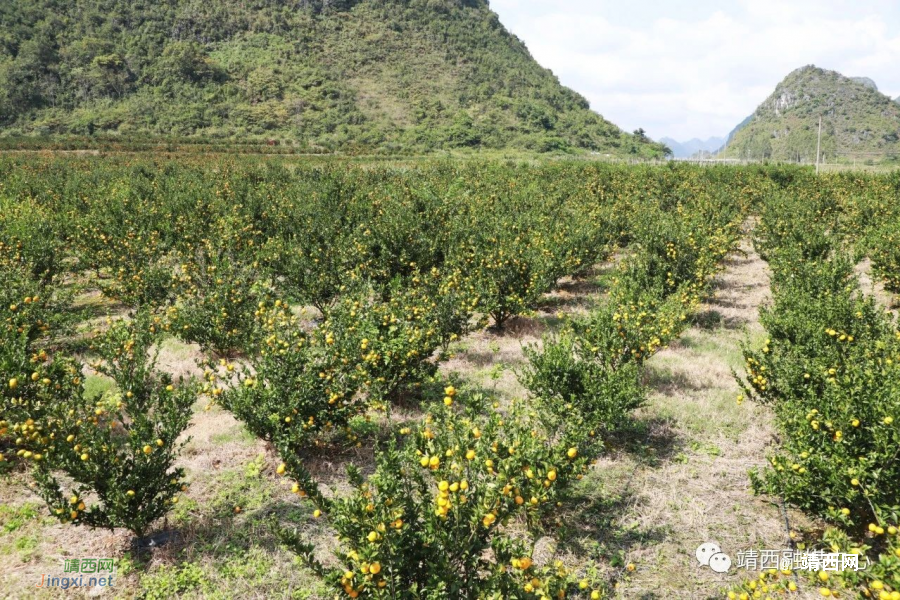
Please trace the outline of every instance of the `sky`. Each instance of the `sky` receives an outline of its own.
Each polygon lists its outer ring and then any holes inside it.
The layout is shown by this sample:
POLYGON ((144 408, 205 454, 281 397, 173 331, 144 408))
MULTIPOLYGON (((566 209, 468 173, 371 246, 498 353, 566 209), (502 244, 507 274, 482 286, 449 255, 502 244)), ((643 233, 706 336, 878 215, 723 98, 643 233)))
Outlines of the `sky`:
POLYGON ((593 109, 629 132, 641 127, 653 138, 671 137, 678 141, 715 136, 724 137, 774 91, 775 86, 792 70, 810 64, 849 75, 873 78, 881 91, 892 97, 900 96, 900 1, 891 0, 490 0, 490 5, 506 28, 525 42, 535 59, 556 74, 562 83, 587 97, 593 109))

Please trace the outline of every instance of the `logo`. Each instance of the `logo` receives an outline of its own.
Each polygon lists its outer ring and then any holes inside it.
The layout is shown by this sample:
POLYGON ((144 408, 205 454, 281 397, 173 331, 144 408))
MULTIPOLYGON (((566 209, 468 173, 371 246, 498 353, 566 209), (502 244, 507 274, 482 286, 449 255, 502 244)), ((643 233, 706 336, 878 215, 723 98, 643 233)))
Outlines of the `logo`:
POLYGON ((68 575, 56 576, 49 574, 42 574, 40 583, 35 586, 39 588, 46 587, 56 587, 62 589, 88 587, 112 587, 116 571, 115 558, 74 558, 72 559, 63 559, 63 571, 68 575))
MULTIPOLYGON (((868 558, 852 553, 829 553, 819 550, 803 551, 790 549, 784 550, 751 550, 737 551, 735 568, 756 571, 776 569, 785 571, 836 572, 851 570, 856 571, 865 570, 869 563, 868 558), (862 565, 859 558, 865 561, 862 565)), ((706 567, 717 573, 727 573, 733 565, 731 557, 722 551, 721 547, 715 542, 706 542, 696 549, 695 555, 700 565, 706 567)))
POLYGON ((707 566, 716 573, 727 573, 730 569, 732 565, 731 559, 727 554, 723 553, 719 545, 713 542, 707 542, 699 546, 695 553, 697 559, 701 566, 707 566))

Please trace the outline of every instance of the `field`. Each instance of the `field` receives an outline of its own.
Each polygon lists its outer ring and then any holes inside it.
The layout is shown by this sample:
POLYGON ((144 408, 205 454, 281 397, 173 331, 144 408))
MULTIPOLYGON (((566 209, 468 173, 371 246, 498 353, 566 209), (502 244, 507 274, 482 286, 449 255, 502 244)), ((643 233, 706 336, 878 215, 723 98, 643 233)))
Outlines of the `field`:
POLYGON ((900 335, 892 301, 900 286, 900 177, 895 173, 823 173, 792 166, 653 166, 560 162, 414 160, 366 162, 279 156, 124 155, 66 156, 24 153, 0 158, 0 594, 9 598, 57 596, 60 590, 39 586, 43 576, 63 577, 66 559, 115 558, 114 586, 68 589, 66 595, 131 597, 462 598, 707 598, 824 597, 900 599, 900 335), (767 549, 857 554, 863 571, 738 568, 738 552, 767 549), (694 551, 705 542, 717 542, 735 565, 725 574, 698 565, 694 551))

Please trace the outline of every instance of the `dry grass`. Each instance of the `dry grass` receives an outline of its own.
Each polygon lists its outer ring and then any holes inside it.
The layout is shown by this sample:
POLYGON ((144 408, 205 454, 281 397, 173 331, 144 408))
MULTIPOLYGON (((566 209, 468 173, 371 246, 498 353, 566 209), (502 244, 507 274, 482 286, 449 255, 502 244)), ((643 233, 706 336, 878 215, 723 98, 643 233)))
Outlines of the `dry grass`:
MULTIPOLYGON (((577 509, 564 520, 585 525, 569 527, 567 545, 582 552, 590 547, 609 573, 624 575, 620 565, 634 562, 636 571, 620 579, 618 593, 621 598, 717 598, 715 591, 748 576, 734 568, 729 575, 719 575, 698 566, 693 552, 702 542, 715 541, 734 557, 740 549, 789 548, 784 518, 776 499, 754 497, 747 474, 750 468, 763 466, 766 448, 773 440, 772 418, 764 408, 735 402, 739 391, 730 371, 741 368, 740 341, 761 335, 757 309, 767 300, 769 285, 766 264, 745 244, 745 255, 732 257, 716 281, 715 296, 705 303, 694 325, 677 342, 648 362, 648 382, 653 390, 646 406, 638 412, 632 429, 609 441, 610 453, 598 462, 584 483, 577 509)), ((808 526, 802 515, 792 510, 789 516, 793 527, 808 526)))
POLYGON ((613 269, 609 263, 596 266, 582 278, 574 279, 567 277, 560 280, 556 290, 546 295, 538 308, 533 314, 516 316, 508 320, 502 331, 488 329, 471 334, 452 348, 454 356, 440 366, 443 375, 461 377, 471 386, 491 391, 504 399, 523 398, 527 392, 517 379, 516 372, 527 360, 523 351, 524 346, 535 345, 540 347, 542 336, 559 329, 563 317, 586 314, 596 303, 606 289, 605 281, 613 269))
POLYGON ((868 295, 874 296, 879 305, 890 311, 896 316, 898 315, 898 304, 897 299, 889 292, 885 289, 883 281, 879 280, 874 280, 873 276, 871 259, 866 258, 856 266, 854 271, 859 281, 861 290, 868 295))
MULTIPOLYGON (((28 490, 25 474, 14 473, 0 487, 0 505, 4 510, 0 515, 0 591, 4 598, 40 598, 60 595, 49 590, 41 590, 34 587, 40 583, 42 574, 62 575, 62 559, 69 558, 119 556, 121 547, 127 545, 128 533, 123 531, 113 533, 101 530, 89 530, 64 526, 54 519, 46 515, 46 510, 39 499, 28 490)), ((102 590, 98 589, 87 592, 95 595, 102 590)), ((75 593, 76 597, 87 594, 75 593)))
POLYGON ((199 366, 204 357, 199 345, 193 343, 189 344, 181 341, 174 337, 169 337, 160 344, 156 367, 162 371, 170 374, 174 380, 187 379, 194 377, 202 377, 204 369, 199 366))

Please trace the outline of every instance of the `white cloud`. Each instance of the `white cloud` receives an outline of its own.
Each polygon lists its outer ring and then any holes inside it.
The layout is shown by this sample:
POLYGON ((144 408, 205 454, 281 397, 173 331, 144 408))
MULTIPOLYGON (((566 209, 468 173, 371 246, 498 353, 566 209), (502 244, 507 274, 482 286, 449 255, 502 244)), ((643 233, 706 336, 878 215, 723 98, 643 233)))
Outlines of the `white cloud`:
POLYGON ((707 0, 633 0, 627 5, 618 0, 558 0, 552 3, 535 0, 492 0, 491 5, 506 26, 526 43, 536 59, 559 76, 562 82, 586 96, 595 110, 629 131, 643 126, 652 137, 672 136, 679 140, 725 134, 771 93, 777 83, 792 70, 811 63, 852 76, 868 76, 875 80, 882 91, 893 96, 900 94, 900 7, 888 0, 738 0, 729 4, 707 0))

